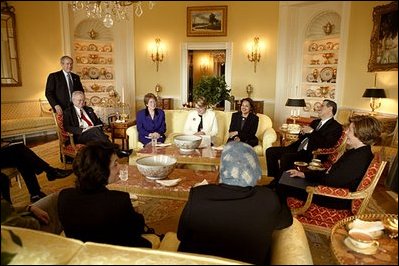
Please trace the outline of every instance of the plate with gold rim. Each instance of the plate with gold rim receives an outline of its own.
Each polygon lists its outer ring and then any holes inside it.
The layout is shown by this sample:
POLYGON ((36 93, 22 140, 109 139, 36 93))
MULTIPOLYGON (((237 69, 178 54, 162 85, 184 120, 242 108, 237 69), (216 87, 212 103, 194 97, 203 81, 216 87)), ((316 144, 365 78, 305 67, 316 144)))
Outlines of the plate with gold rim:
POLYGON ((92 79, 98 79, 100 75, 100 73, 99 69, 95 67, 91 67, 89 70, 89 77, 92 79))
POLYGON ((308 50, 312 52, 313 51, 317 51, 318 47, 319 46, 315 43, 311 43, 309 46, 308 50))
POLYGON ((333 68, 329 67, 327 67, 323 68, 320 72, 320 77, 322 81, 328 81, 332 79, 333 75, 333 68))
POLYGON ((90 98, 90 102, 92 105, 96 105, 100 103, 101 102, 101 98, 98 96, 93 96, 90 98))
POLYGON ((90 44, 88 47, 89 51, 97 51, 97 46, 94 44, 90 44))

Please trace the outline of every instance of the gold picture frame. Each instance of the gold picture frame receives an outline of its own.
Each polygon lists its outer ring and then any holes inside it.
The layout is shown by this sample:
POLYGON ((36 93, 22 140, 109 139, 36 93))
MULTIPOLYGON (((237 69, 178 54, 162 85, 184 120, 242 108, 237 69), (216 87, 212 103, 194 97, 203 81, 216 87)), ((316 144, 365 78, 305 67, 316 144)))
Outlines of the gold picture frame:
POLYGON ((197 6, 195 7, 187 7, 187 36, 191 37, 206 36, 227 36, 227 6, 197 6))
POLYGON ((398 70, 398 33, 397 20, 398 2, 395 1, 389 4, 374 7, 373 12, 373 22, 374 24, 370 41, 371 55, 368 64, 368 72, 385 71, 391 71, 398 70))

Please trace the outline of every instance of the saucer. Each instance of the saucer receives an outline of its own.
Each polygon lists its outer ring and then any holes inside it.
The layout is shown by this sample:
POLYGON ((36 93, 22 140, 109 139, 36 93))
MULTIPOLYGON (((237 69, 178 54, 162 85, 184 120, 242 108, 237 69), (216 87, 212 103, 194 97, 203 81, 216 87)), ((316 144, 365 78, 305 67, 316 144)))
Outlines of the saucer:
POLYGON ((155 182, 164 186, 169 187, 176 186, 181 180, 181 178, 177 178, 179 179, 165 180, 156 180, 155 182))
POLYGON ((350 249, 358 253, 369 255, 371 255, 376 254, 378 250, 379 244, 377 241, 374 241, 372 245, 370 247, 364 248, 359 248, 353 245, 348 236, 344 241, 345 245, 350 249))

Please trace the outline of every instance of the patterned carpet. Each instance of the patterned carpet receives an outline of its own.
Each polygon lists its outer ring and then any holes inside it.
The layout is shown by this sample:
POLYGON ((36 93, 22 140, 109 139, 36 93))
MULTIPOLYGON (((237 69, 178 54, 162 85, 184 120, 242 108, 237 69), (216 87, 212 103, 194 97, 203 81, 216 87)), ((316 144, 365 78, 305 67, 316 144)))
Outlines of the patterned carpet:
MULTIPOLYGON (((137 211, 143 214, 147 223, 150 227, 154 228, 157 233, 165 233, 169 231, 176 232, 179 218, 183 207, 184 207, 185 201, 152 198, 146 197, 139 197, 133 204, 137 211)), ((306 231, 314 263, 317 265, 326 265, 337 264, 329 248, 330 241, 327 236, 312 232, 306 231)), ((34 152, 54 167, 64 168, 59 159, 58 144, 58 139, 32 148, 34 152)), ((49 194, 53 192, 58 191, 66 187, 74 186, 75 177, 73 174, 66 178, 53 181, 48 181, 44 173, 38 175, 38 179, 44 193, 49 194)), ((29 195, 24 182, 21 180, 22 188, 19 188, 18 184, 14 178, 12 181, 11 194, 12 200, 15 206, 26 206, 29 202, 29 195)), ((379 207, 375 200, 372 199, 368 208, 368 213, 384 213, 383 209, 379 207)), ((67 165, 67 168, 71 168, 71 165, 67 165)))

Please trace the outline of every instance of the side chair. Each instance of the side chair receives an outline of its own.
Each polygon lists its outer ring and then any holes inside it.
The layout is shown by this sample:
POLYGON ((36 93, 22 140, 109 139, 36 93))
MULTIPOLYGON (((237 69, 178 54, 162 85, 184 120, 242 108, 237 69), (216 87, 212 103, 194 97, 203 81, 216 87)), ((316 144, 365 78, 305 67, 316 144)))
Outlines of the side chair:
POLYGON ((341 136, 340 138, 334 147, 328 148, 321 148, 317 149, 312 152, 314 160, 315 159, 321 155, 327 155, 327 159, 322 164, 323 168, 328 169, 340 158, 345 151, 346 147, 346 143, 347 137, 345 131, 343 131, 341 136))
POLYGON ((351 192, 346 188, 338 188, 320 185, 315 187, 309 186, 305 188, 308 194, 306 202, 304 202, 293 197, 287 197, 287 204, 293 215, 295 217, 302 223, 305 229, 328 235, 330 234, 331 229, 336 223, 345 218, 356 215, 364 214, 377 184, 380 178, 386 164, 386 161, 382 161, 380 153, 375 153, 373 159, 355 192, 351 192), (351 210, 342 210, 323 207, 312 202, 313 195, 321 195, 327 197, 329 197, 352 200, 351 210))
POLYGON ((55 121, 56 124, 57 134, 59 141, 59 148, 63 163, 64 163, 64 169, 66 169, 66 156, 68 156, 74 159, 77 153, 81 148, 85 146, 84 144, 76 144, 74 143, 73 134, 70 133, 65 130, 63 124, 63 115, 61 114, 53 113, 53 117, 55 121))

